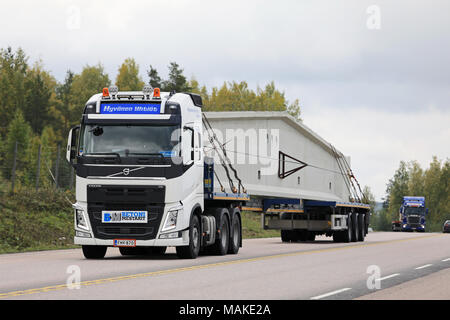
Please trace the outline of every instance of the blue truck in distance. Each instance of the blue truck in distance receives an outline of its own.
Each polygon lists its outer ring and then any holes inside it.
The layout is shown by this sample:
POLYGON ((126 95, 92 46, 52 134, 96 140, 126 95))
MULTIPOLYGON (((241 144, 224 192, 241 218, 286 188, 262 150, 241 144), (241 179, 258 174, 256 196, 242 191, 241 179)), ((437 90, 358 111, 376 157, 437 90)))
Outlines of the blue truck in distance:
POLYGON ((399 211, 399 221, 393 221, 392 226, 392 231, 414 231, 425 232, 426 226, 426 214, 428 213, 428 209, 425 206, 425 197, 405 196, 404 195, 402 204, 399 211))

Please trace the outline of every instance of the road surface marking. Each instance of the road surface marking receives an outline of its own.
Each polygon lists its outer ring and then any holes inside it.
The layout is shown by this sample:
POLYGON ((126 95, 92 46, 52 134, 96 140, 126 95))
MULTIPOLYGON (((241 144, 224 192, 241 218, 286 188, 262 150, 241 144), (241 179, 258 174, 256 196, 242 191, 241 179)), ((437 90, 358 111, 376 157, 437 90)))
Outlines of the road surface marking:
POLYGON ((415 268, 417 270, 426 268, 432 266, 432 264, 428 264, 415 268))
MULTIPOLYGON (((355 248, 359 248, 380 245, 396 243, 442 236, 442 234, 436 234, 432 235, 424 236, 413 238, 401 239, 354 245, 348 245, 340 247, 336 247, 313 250, 305 251, 301 251, 271 255, 252 258, 234 260, 215 263, 202 265, 197 265, 186 267, 164 270, 121 276, 85 281, 78 283, 82 286, 110 283, 120 281, 154 276, 165 275, 179 272, 197 270, 215 267, 267 260, 276 258, 297 256, 318 253, 331 252, 345 250, 355 248)), ((31 294, 64 289, 68 288, 66 284, 62 284, 47 287, 13 291, 11 292, 0 293, 0 299, 31 294)))
POLYGON ((397 273, 395 274, 394 274, 377 279, 380 281, 395 277, 401 274, 397 273))
POLYGON ((337 290, 327 293, 317 296, 311 298, 311 300, 318 300, 324 298, 341 293, 352 289, 350 288, 342 288, 344 289, 337 290))
POLYGON ((449 258, 442 260, 442 262, 445 262, 450 261, 450 258, 449 258))

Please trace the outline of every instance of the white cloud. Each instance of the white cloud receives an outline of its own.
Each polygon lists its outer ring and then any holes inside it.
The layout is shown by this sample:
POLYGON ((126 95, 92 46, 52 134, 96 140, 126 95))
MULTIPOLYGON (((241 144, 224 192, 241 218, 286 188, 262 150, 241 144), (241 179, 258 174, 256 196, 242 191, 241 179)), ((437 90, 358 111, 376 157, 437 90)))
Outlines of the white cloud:
POLYGON ((410 113, 397 113, 386 110, 375 110, 362 107, 349 109, 344 111, 334 108, 322 108, 311 111, 306 110, 304 116, 304 122, 311 128, 345 154, 351 156, 351 166, 361 185, 369 185, 372 189, 378 200, 385 195, 386 184, 398 167, 401 160, 408 161, 417 160, 423 168, 427 168, 434 155, 443 160, 450 156, 450 109, 443 110, 430 106, 418 112, 410 113))

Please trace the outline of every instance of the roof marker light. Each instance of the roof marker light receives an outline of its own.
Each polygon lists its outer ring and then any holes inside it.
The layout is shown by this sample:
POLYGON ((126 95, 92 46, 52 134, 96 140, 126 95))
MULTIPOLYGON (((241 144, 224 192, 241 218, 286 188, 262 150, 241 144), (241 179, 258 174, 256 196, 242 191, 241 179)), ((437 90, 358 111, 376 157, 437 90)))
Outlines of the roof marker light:
POLYGON ((153 93, 153 98, 160 98, 160 89, 158 88, 154 88, 153 93))
POLYGON ((118 92, 119 91, 117 86, 110 86, 109 88, 109 92, 113 95, 117 94, 118 92))
POLYGON ((149 85, 145 85, 142 90, 144 94, 150 94, 153 90, 153 88, 149 85))

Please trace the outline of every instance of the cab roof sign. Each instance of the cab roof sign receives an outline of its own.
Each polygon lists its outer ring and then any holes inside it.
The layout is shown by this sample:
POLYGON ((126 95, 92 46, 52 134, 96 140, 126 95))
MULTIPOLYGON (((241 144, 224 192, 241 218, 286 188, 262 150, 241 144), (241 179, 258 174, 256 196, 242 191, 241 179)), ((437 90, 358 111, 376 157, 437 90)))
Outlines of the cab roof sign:
POLYGON ((159 103, 133 103, 111 102, 102 102, 100 106, 100 113, 103 114, 160 114, 161 104, 159 103))

